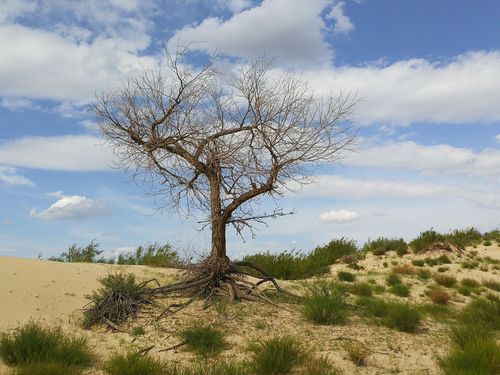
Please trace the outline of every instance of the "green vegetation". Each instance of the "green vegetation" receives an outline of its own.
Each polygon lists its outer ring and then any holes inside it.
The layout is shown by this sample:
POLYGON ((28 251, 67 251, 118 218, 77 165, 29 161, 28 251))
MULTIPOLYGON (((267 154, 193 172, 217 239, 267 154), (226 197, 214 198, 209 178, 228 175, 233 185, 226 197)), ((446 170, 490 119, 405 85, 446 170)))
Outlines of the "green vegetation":
POLYGON ((426 269, 420 269, 418 274, 418 278, 419 278, 423 280, 427 280, 431 278, 431 276, 432 276, 430 271, 426 269))
POLYGON ((498 282, 494 280, 483 280, 482 284, 486 287, 490 289, 495 291, 500 292, 500 282, 498 282))
POLYGON ((180 336, 186 344, 187 348, 193 351, 199 355, 205 356, 217 354, 224 350, 228 345, 225 338, 225 334, 221 331, 211 326, 205 326, 196 324, 181 331, 180 336))
POLYGON ((410 288, 408 285, 402 284, 395 284, 388 290, 392 293, 398 296, 403 297, 408 297, 410 294, 410 288))
POLYGON ((462 311, 460 315, 460 320, 465 323, 470 324, 480 324, 493 330, 500 330, 500 298, 494 297, 491 299, 486 299, 482 298, 476 299, 469 303, 462 311))
POLYGON ((36 362, 24 364, 14 370, 8 374, 17 375, 78 375, 82 374, 82 368, 58 363, 43 363, 36 362))
POLYGON ((315 249, 310 253, 306 255, 293 252, 283 252, 278 254, 264 253, 260 253, 244 257, 244 261, 253 263, 274 277, 280 279, 288 280, 305 279, 316 275, 320 275, 329 271, 329 267, 337 260, 347 255, 353 255, 357 253, 357 249, 355 241, 342 238, 331 241, 326 245, 315 249))
POLYGON ((409 247, 413 250, 414 253, 420 253, 424 251, 429 247, 437 242, 441 242, 445 240, 445 236, 437 232, 431 228, 431 229, 420 233, 420 235, 409 243, 409 247))
POLYGON ((393 251, 397 252, 397 254, 401 256, 407 253, 408 246, 406 242, 402 239, 391 239, 383 237, 379 237, 378 239, 371 241, 365 243, 362 249, 364 251, 371 252, 375 255, 383 255, 389 251, 393 251))
POLYGON ((415 259, 411 261, 412 265, 419 267, 424 267, 425 263, 425 260, 423 259, 415 259))
POLYGON ((346 321, 348 309, 347 301, 347 295, 344 289, 332 284, 317 284, 310 287, 308 293, 304 299, 303 313, 306 318, 307 319, 317 324, 326 325, 331 325, 340 324, 346 321))
POLYGON ((386 278, 386 282, 389 286, 393 286, 399 284, 403 283, 402 282, 401 278, 396 274, 394 273, 390 273, 386 278))
POLYGON ((469 278, 465 278, 460 281, 460 285, 471 288, 475 288, 479 287, 479 282, 474 279, 469 278))
POLYGON ((400 265, 393 267, 392 272, 397 274, 406 275, 416 275, 418 272, 418 270, 414 267, 408 264, 403 264, 401 265, 400 265))
POLYGON ((310 356, 302 367, 302 371, 301 374, 314 375, 340 375, 343 373, 336 369, 333 365, 328 359, 327 357, 323 356, 310 356))
POLYGON ((461 263, 461 267, 465 269, 474 269, 478 267, 479 266, 479 262, 477 261, 465 261, 461 263))
POLYGON ((479 244, 483 240, 483 235, 476 229, 472 227, 466 229, 460 230, 455 230, 445 235, 445 240, 454 245, 460 249, 465 249, 465 247, 479 244))
POLYGON ((387 314, 389 309, 388 302, 383 299, 379 298, 371 297, 360 297, 357 301, 357 305, 364 307, 365 316, 370 317, 374 317, 378 318, 385 317, 387 314))
POLYGON ((142 375, 146 374, 151 375, 166 375, 175 374, 172 369, 168 369, 165 363, 147 355, 142 355, 138 353, 130 353, 128 354, 115 354, 105 363, 104 368, 105 372, 110 375, 142 375))
POLYGON ((79 262, 88 263, 105 262, 104 257, 98 260, 96 257, 104 252, 99 249, 99 244, 93 240, 86 246, 79 246, 75 243, 69 247, 67 252, 63 252, 59 257, 52 257, 48 259, 52 261, 65 262, 79 262))
POLYGON ((401 303, 393 302, 388 304, 388 310, 385 319, 383 319, 383 323, 388 326, 404 332, 415 332, 419 325, 422 319, 422 315, 418 308, 413 306, 408 303, 401 303))
POLYGON ((179 266, 182 262, 179 257, 177 252, 173 251, 170 244, 161 245, 155 243, 137 247, 134 252, 119 255, 116 261, 117 264, 132 265, 144 265, 160 267, 174 267, 179 266))
POLYGON ((364 283, 355 283, 350 286, 348 290, 351 293, 358 296, 372 296, 373 292, 373 290, 370 284, 366 283, 362 282, 364 283))
POLYGON ((262 341, 250 344, 249 348, 252 354, 249 366, 256 375, 269 375, 288 374, 293 368, 302 364, 306 361, 307 355, 303 347, 295 340, 291 337, 285 336, 270 339, 266 341, 262 341))
MULTIPOLYGON (((95 357, 88 344, 85 338, 69 335, 65 333, 59 328, 43 328, 38 323, 31 322, 21 327, 16 331, 10 334, 2 334, 0 337, 0 357, 7 365, 18 365, 25 366, 31 364, 31 369, 40 365, 40 368, 56 368, 55 372, 59 368, 66 368, 69 374, 90 366, 95 362, 95 357)), ((27 374, 28 368, 18 369, 27 374)), ((41 370, 32 370, 41 372, 41 370)))
POLYGON ((441 274, 435 274, 433 277, 434 281, 438 284, 449 288, 453 287, 456 283, 457 281, 455 277, 451 275, 441 274))
POLYGON ((355 276, 355 275, 349 272, 345 271, 338 271, 337 274, 337 278, 338 276, 339 280, 349 282, 354 282, 356 277, 355 276))

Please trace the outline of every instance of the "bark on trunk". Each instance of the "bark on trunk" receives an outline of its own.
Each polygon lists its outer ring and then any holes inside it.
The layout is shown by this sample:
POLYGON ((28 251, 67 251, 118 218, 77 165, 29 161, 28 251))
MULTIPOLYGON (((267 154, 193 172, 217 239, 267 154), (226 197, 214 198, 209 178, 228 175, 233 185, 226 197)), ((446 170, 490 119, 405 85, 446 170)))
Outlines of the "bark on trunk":
POLYGON ((222 261, 227 261, 226 250, 226 227, 227 221, 223 216, 221 202, 219 177, 220 171, 220 167, 217 162, 214 162, 213 168, 213 172, 209 179, 210 181, 211 218, 212 245, 210 258, 222 261))

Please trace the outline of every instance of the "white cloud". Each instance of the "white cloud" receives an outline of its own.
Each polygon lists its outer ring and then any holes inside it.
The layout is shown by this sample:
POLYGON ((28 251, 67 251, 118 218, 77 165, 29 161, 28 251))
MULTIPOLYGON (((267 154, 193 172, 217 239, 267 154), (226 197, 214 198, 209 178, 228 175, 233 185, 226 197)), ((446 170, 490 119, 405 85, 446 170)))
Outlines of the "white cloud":
POLYGON ((26 0, 0 0, 0 22, 15 18, 23 14, 31 13, 35 11, 37 5, 34 1, 26 0))
POLYGON ((495 136, 495 140, 500 143, 500 134, 499 134, 495 136))
POLYGON ((357 153, 350 154, 343 162, 348 165, 382 168, 395 168, 425 172, 440 172, 448 174, 465 174, 496 178, 500 178, 500 149, 486 149, 478 152, 465 148, 459 148, 444 144, 432 145, 421 145, 411 141, 406 142, 390 143, 362 149, 357 153))
POLYGON ((227 20, 212 17, 204 19, 199 25, 185 27, 174 35, 167 44, 174 49, 179 41, 181 45, 196 41, 200 41, 194 47, 206 50, 220 50, 225 53, 245 58, 254 58, 265 54, 269 56, 278 56, 281 63, 300 64, 310 63, 319 64, 329 61, 333 57, 329 47, 322 36, 326 26, 320 14, 328 4, 328 0, 264 0, 260 5, 237 14, 227 20))
POLYGON ((30 100, 25 98, 17 97, 3 97, 0 102, 0 106, 11 111, 35 110, 41 109, 40 107, 30 100))
POLYGON ((102 202, 97 202, 87 197, 75 195, 71 196, 66 196, 62 195, 62 192, 57 192, 50 195, 60 198, 47 209, 40 212, 35 208, 31 210, 29 217, 44 220, 83 220, 92 217, 106 215, 108 211, 102 202))
POLYGON ((355 26, 351 21, 348 16, 345 15, 344 10, 345 2, 341 1, 334 5, 328 15, 328 18, 331 18, 335 23, 334 32, 340 34, 344 34, 354 30, 355 26))
POLYGON ((233 13, 237 13, 252 6, 252 0, 217 0, 220 5, 228 9, 233 13))
POLYGON ((343 210, 334 210, 326 212, 320 214, 320 218, 322 221, 329 222, 340 222, 338 223, 354 221, 359 219, 360 217, 359 213, 353 211, 343 210))
POLYGON ((16 169, 10 167, 0 166, 0 182, 9 185, 16 185, 33 186, 35 185, 32 181, 25 177, 17 173, 16 169))
POLYGON ((36 137, 17 139, 0 142, 0 163, 12 166, 50 170, 83 171, 91 171, 108 170, 112 161, 112 155, 111 151, 106 151, 99 145, 100 141, 97 137, 80 135, 70 136, 36 137))
POLYGON ((356 92, 361 100, 353 116, 354 121, 369 124, 377 123, 404 124, 429 121, 441 123, 500 122, 500 107, 497 100, 500 89, 500 51, 487 52, 477 51, 460 55, 450 61, 439 61, 433 62, 423 59, 415 59, 398 61, 388 65, 373 64, 361 67, 353 67, 349 66, 311 70, 302 75, 317 92, 326 94, 338 90, 356 92))

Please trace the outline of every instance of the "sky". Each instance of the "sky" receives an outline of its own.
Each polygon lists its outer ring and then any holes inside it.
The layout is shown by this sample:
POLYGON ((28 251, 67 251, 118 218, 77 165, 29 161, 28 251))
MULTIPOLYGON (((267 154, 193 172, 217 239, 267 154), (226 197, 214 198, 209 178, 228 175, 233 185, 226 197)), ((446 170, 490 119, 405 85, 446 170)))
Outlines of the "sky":
POLYGON ((146 187, 130 180, 130 174, 113 167, 113 155, 106 147, 88 107, 96 95, 161 64, 164 48, 192 42, 192 50, 201 55, 220 50, 229 65, 241 64, 264 55, 274 57, 275 68, 300 73, 318 95, 343 92, 356 93, 359 102, 350 120, 360 133, 355 152, 345 153, 341 164, 318 170, 314 184, 306 185, 298 194, 286 194, 279 205, 296 214, 269 221, 268 226, 259 226, 255 239, 247 232, 243 240, 228 229, 228 253, 236 258, 259 251, 308 251, 334 238, 349 237, 361 243, 379 236, 413 238, 430 227, 440 231, 473 226, 483 231, 500 228, 500 2, 495 0, 443 0, 437 1, 375 0, 0 0, 0 255, 30 257, 58 255, 73 243, 84 245, 94 239, 108 255, 115 255, 147 242, 169 243, 182 254, 204 254, 210 249, 210 232, 197 224, 203 214, 187 216, 168 208, 159 211, 146 187))

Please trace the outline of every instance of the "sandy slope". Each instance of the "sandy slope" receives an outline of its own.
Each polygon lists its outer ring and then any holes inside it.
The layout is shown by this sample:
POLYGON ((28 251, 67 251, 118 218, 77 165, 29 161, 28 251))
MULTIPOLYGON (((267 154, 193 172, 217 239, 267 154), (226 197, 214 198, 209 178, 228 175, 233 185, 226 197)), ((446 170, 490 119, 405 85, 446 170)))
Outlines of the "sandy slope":
MULTIPOLYGON (((83 331, 71 316, 78 317, 78 310, 87 303, 84 296, 99 286, 98 279, 113 271, 122 270, 135 273, 140 279, 158 278, 162 283, 172 279, 175 270, 150 268, 146 267, 75 263, 71 264, 0 256, 0 332, 12 329, 33 318, 44 323, 61 325, 64 329, 86 335, 103 361, 114 351, 133 348, 138 349, 156 345, 150 353, 175 362, 191 361, 195 358, 193 354, 181 349, 177 352, 158 353, 160 349, 179 343, 177 334, 180 329, 196 320, 218 324, 227 332, 231 347, 220 355, 224 358, 232 359, 245 357, 247 341, 283 334, 299 335, 307 346, 328 357, 347 374, 384 374, 391 373, 414 374, 438 374, 437 358, 445 354, 448 346, 446 325, 427 319, 423 323, 421 331, 416 334, 407 334, 372 324, 368 324, 358 317, 351 317, 347 324, 339 326, 315 326, 303 319, 298 309, 283 310, 268 306, 249 304, 228 306, 222 315, 220 311, 201 312, 200 306, 194 304, 182 312, 152 325, 146 323, 152 316, 141 316, 123 328, 130 329, 135 326, 143 326, 147 332, 144 336, 134 337, 126 333, 111 333, 102 328, 91 331, 83 331), (348 337, 362 341, 366 346, 380 353, 373 353, 368 360, 368 366, 358 368, 349 361, 342 342, 337 337, 348 337)), ((381 257, 376 257, 371 254, 358 263, 365 268, 356 272, 359 281, 375 282, 380 285, 385 285, 385 276, 391 270, 383 267, 383 262, 410 263, 412 259, 424 256, 407 255, 401 258, 389 253, 381 257)), ((466 260, 467 256, 450 255, 454 262, 447 273, 455 274, 457 278, 471 277, 478 280, 493 279, 500 281, 499 271, 491 269, 487 271, 462 269, 459 262, 466 260)), ((421 282, 415 277, 404 277, 404 281, 412 287, 410 301, 415 302, 429 302, 423 290, 433 281, 421 282)), ((479 256, 500 259, 500 246, 483 247, 477 249, 479 256)), ((453 292, 451 308, 459 308, 468 302, 468 298, 453 292)), ((337 271, 346 267, 342 264, 332 266, 331 276, 336 275, 337 271)), ((92 370, 88 374, 102 374, 97 370, 92 370)), ((6 367, 0 363, 0 375, 6 367)), ((399 298, 385 293, 386 298, 399 298)))

